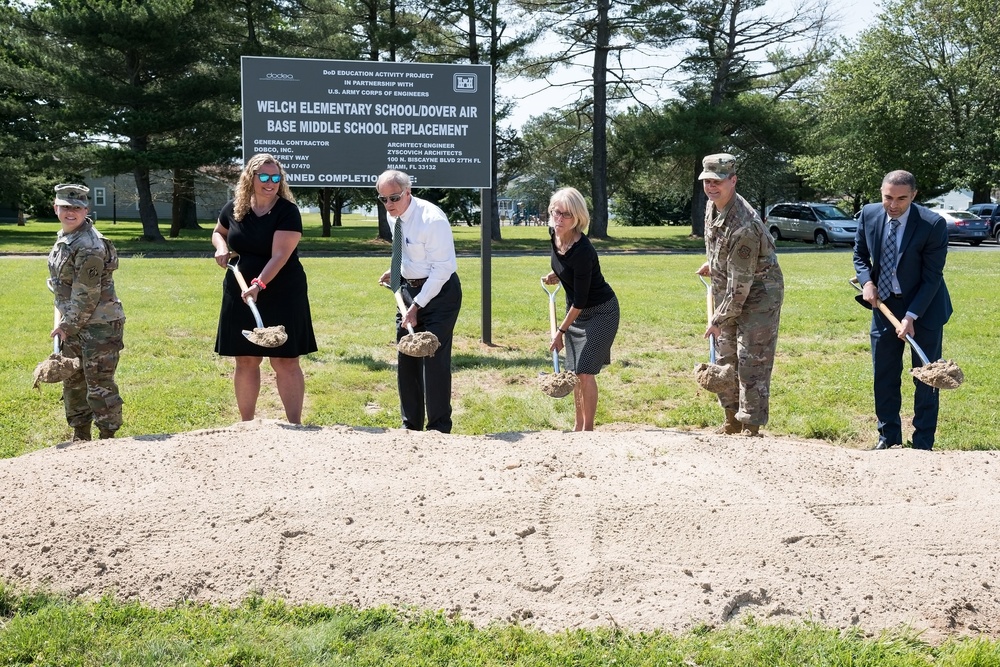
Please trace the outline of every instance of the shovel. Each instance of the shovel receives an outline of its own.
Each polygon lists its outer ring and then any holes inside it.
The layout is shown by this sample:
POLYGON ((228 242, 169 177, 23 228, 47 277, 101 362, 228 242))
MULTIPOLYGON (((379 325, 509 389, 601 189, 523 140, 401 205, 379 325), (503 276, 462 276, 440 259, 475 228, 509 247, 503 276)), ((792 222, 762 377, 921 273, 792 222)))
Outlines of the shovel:
MULTIPOLYGON (((570 372, 560 372, 559 365, 558 351, 552 350, 553 374, 540 374, 539 381, 542 391, 547 395, 554 398, 561 398, 572 392, 578 382, 577 374, 570 372)), ((556 283, 554 289, 550 290, 542 277, 541 282, 542 288, 549 296, 550 337, 554 340, 557 330, 555 297, 561 286, 560 282, 556 283)))
MULTIPOLYGON (((61 353, 61 341, 59 336, 53 336, 53 353, 46 359, 38 364, 33 374, 33 388, 38 388, 41 382, 50 383, 61 382, 69 378, 80 369, 80 358, 65 358, 61 353)), ((54 307, 54 328, 59 326, 61 319, 61 314, 58 307, 54 307)))
MULTIPOLYGON (((440 341, 433 332, 426 331, 415 333, 411 325, 406 325, 408 333, 401 337, 397 345, 397 351, 412 357, 424 357, 433 356, 440 346, 440 341)), ((401 317, 405 317, 407 310, 400 288, 393 293, 401 317)), ((391 285, 380 281, 380 285, 392 290, 391 285)))
MULTIPOLYGON (((260 314, 252 297, 247 297, 246 302, 251 310, 257 325, 253 331, 243 330, 242 333, 246 339, 255 344, 262 347, 274 348, 283 345, 288 339, 284 326, 264 327, 260 314)), ((231 261, 227 263, 227 268, 233 271, 235 277, 240 287, 244 292, 249 289, 237 265, 239 258, 239 253, 231 252, 230 259, 237 258, 235 263, 231 261)))
MULTIPOLYGON (((958 366, 952 361, 943 359, 931 362, 910 334, 907 334, 905 338, 924 365, 911 369, 911 373, 918 381, 938 389, 954 389, 961 385, 964 380, 964 374, 958 366)), ((876 306, 896 329, 902 328, 901 323, 881 300, 876 297, 876 306)), ((871 310, 872 306, 864 299, 862 294, 855 295, 855 300, 867 309, 871 310)), ((862 288, 856 277, 849 280, 853 287, 861 293, 862 288)))
MULTIPOLYGON (((702 363, 697 365, 694 370, 698 384, 705 389, 714 393, 718 393, 733 385, 734 371, 732 365, 716 365, 716 343, 714 334, 709 336, 709 364, 702 363)), ((715 311, 714 298, 710 284, 703 276, 698 276, 707 289, 707 317, 710 324, 715 311)))

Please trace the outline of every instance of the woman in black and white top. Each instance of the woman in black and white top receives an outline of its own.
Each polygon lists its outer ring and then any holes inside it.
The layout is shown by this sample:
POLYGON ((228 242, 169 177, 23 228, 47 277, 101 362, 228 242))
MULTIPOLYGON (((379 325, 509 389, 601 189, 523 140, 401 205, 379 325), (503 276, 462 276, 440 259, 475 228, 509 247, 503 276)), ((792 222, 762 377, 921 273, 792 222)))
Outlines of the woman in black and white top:
POLYGON ((574 390, 576 414, 574 431, 593 430, 598 398, 596 376, 611 360, 610 352, 620 323, 620 310, 616 295, 602 274, 596 250, 585 234, 590 218, 584 198, 576 188, 562 188, 552 195, 548 206, 552 271, 542 278, 546 284, 561 283, 566 293, 567 311, 550 345, 550 351, 566 350, 566 364, 569 370, 576 373, 579 380, 574 390))

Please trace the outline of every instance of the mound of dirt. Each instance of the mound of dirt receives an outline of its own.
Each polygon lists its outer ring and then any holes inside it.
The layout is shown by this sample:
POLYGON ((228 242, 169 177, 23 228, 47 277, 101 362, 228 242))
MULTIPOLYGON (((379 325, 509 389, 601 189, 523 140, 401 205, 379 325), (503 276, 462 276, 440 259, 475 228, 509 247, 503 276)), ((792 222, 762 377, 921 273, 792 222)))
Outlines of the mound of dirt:
POLYGON ((67 444, 0 462, 0 579, 92 597, 108 592, 160 606, 183 599, 230 604, 255 591, 302 603, 415 606, 454 612, 478 624, 513 619, 548 631, 613 624, 632 630, 682 631, 698 623, 723 624, 750 612, 761 619, 811 619, 835 627, 857 626, 872 632, 907 624, 934 638, 956 633, 1000 635, 1000 550, 1000 452, 856 451, 813 442, 612 426, 593 433, 537 432, 474 437, 390 430, 303 427, 257 420, 218 430, 67 444))

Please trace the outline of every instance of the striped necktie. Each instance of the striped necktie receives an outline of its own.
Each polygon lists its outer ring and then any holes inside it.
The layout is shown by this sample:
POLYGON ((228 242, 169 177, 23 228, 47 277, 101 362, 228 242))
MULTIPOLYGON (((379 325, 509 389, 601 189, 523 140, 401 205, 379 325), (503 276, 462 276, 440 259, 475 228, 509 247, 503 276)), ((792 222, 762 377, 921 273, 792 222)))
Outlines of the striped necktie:
POLYGON ((896 273, 897 251, 897 232, 899 224, 899 220, 891 218, 889 232, 882 248, 879 266, 878 291, 879 298, 884 301, 893 293, 893 278, 896 273))
POLYGON ((392 252, 390 268, 390 284, 391 288, 394 292, 399 290, 402 282, 401 275, 402 249, 402 228, 401 217, 396 217, 392 239, 392 252))

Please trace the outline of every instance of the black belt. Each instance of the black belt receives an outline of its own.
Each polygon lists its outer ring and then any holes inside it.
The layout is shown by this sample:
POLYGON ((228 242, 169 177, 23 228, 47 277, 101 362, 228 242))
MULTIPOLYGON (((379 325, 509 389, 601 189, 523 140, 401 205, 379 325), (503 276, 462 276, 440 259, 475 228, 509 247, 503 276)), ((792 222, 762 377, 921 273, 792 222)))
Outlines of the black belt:
POLYGON ((900 293, 890 293, 889 297, 898 299, 902 299, 903 295, 900 293))
POLYGON ((416 289, 422 288, 422 287, 427 280, 427 278, 409 279, 403 278, 402 280, 410 287, 416 289))

